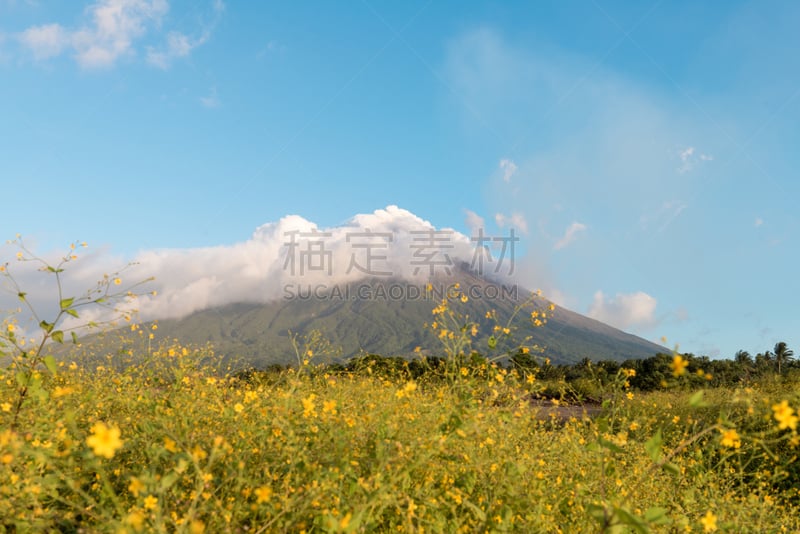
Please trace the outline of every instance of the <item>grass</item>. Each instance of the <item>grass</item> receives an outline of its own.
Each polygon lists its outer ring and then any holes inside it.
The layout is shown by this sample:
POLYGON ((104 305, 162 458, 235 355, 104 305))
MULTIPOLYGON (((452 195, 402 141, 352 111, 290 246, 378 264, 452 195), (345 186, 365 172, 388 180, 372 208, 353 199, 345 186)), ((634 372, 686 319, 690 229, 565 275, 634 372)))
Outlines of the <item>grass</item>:
POLYGON ((172 346, 155 350, 147 361, 126 367, 108 364, 87 369, 63 362, 55 376, 42 375, 44 394, 30 399, 21 410, 16 430, 12 431, 10 405, 18 392, 9 371, 0 375, 0 531, 169 532, 593 532, 664 531, 796 532, 800 527, 792 430, 778 428, 770 407, 784 397, 796 403, 797 384, 773 383, 763 388, 708 391, 701 400, 685 390, 644 394, 609 387, 601 416, 563 420, 529 399, 542 383, 488 365, 456 380, 384 378, 377 373, 331 374, 312 366, 243 381, 199 364, 211 360, 208 351, 172 346), (741 443, 738 447, 722 445, 723 428, 737 428, 741 443))

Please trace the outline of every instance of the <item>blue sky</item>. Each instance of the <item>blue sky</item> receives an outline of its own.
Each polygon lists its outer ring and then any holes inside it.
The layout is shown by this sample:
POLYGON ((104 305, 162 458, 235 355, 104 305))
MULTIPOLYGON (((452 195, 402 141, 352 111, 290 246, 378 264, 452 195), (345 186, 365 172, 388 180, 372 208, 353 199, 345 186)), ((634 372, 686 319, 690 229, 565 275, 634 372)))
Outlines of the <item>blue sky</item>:
POLYGON ((439 227, 452 227, 468 235, 476 225, 498 234, 513 226, 522 234, 521 276, 526 285, 542 288, 562 304, 653 340, 665 336, 686 351, 728 358, 738 349, 760 352, 782 339, 792 347, 800 343, 797 303, 798 222, 796 212, 800 106, 800 6, 792 2, 461 2, 253 2, 129 0, 78 2, 0 0, 0 183, 3 189, 2 235, 21 233, 43 251, 79 239, 118 257, 133 257, 154 251, 229 246, 249 240, 257 227, 295 213, 325 229, 340 226, 354 216, 396 205, 439 227))

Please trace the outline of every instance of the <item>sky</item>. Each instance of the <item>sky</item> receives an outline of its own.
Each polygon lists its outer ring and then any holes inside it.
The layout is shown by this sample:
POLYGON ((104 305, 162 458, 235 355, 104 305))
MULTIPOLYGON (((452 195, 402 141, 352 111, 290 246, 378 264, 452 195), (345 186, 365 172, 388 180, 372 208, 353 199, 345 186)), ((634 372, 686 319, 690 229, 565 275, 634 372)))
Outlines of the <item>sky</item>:
MULTIPOLYGON (((687 352, 729 359, 739 349, 762 353, 780 340, 800 349, 797 215, 800 103, 800 5, 790 1, 670 2, 555 1, 529 2, 237 2, 218 0, 99 0, 92 2, 0 0, 0 237, 12 239, 18 232, 39 255, 58 254, 75 239, 90 244, 75 273, 76 285, 128 261, 138 261, 137 273, 154 274, 161 301, 151 303, 151 313, 176 314, 254 294, 272 295, 286 230, 327 230, 342 247, 348 231, 382 230, 397 234, 418 228, 452 231, 459 248, 482 229, 489 236, 518 235, 515 278, 527 288, 541 288, 554 302, 651 340, 663 338, 687 352)), ((4 246, 0 253, 13 267, 14 247, 4 246)))

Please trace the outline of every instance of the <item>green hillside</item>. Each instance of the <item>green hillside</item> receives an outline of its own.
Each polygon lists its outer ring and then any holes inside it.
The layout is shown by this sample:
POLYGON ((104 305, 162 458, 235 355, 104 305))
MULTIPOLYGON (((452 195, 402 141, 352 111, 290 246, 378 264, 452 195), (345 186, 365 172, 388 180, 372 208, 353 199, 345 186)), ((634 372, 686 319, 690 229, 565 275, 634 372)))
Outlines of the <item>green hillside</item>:
MULTIPOLYGON (((431 311, 438 302, 431 298, 393 300, 389 298, 351 299, 342 298, 308 299, 295 298, 263 304, 241 303, 200 311, 183 318, 159 321, 156 338, 176 338, 183 342, 197 345, 211 343, 218 353, 243 360, 257 367, 297 361, 288 335, 290 331, 301 336, 317 330, 335 347, 342 348, 337 358, 344 360, 363 352, 391 355, 411 355, 418 346, 426 353, 435 355, 441 346, 432 331, 423 326, 434 319, 431 311)), ((566 309, 556 308, 543 328, 534 328, 530 321, 529 311, 518 315, 513 336, 517 343, 530 336, 531 342, 545 349, 543 355, 555 363, 573 363, 584 359, 621 361, 633 358, 645 358, 667 349, 566 309)), ((520 288, 516 298, 476 299, 456 303, 460 312, 482 325, 474 347, 482 349, 492 333, 492 324, 484 319, 487 311, 494 310, 499 321, 503 324, 531 294, 520 288)), ((344 288, 336 295, 352 296, 367 283, 372 296, 378 294, 388 283, 385 279, 370 281, 344 288)), ((462 273, 458 279, 462 287, 485 288, 491 284, 484 279, 462 273)), ((547 300, 539 299, 535 306, 542 311, 550 304, 547 300)))

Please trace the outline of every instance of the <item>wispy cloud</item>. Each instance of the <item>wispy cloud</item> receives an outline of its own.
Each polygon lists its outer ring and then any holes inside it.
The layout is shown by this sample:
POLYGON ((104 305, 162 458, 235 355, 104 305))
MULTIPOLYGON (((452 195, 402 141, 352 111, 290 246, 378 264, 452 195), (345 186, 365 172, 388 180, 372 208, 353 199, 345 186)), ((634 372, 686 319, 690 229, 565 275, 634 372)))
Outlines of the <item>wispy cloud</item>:
POLYGON ((205 96, 199 98, 200 103, 205 107, 211 109, 221 106, 221 102, 218 96, 216 87, 211 87, 209 95, 205 96))
POLYGON ((215 0, 212 5, 214 16, 210 22, 203 23, 203 28, 200 34, 193 37, 177 31, 170 31, 167 36, 166 43, 159 47, 147 46, 147 62, 152 65, 165 70, 171 67, 174 61, 179 59, 188 57, 193 50, 204 44, 210 39, 213 30, 222 14, 225 10, 225 4, 220 0, 215 0))
MULTIPOLYGON (((68 28, 56 23, 52 23, 30 27, 17 34, 17 41, 30 52, 34 60, 42 61, 58 57, 67 52, 71 52, 76 62, 84 69, 97 69, 113 67, 120 58, 136 56, 138 43, 151 30, 160 31, 169 9, 168 0, 100 0, 85 9, 87 23, 77 28, 68 28)), ((168 32, 165 45, 158 47, 147 46, 147 62, 160 68, 167 68, 175 59, 187 57, 193 49, 206 42, 210 35, 210 26, 206 25, 198 37, 191 37, 176 31, 168 32)), ((217 0, 212 4, 214 12, 218 15, 224 10, 224 4, 217 0)))
POLYGON ((471 234, 473 236, 477 235, 479 230, 485 229, 485 222, 484 218, 469 209, 465 209, 466 218, 465 223, 471 234))
POLYGON ((757 228, 762 226, 764 223, 763 219, 759 217, 757 217, 754 222, 754 226, 757 228))
POLYGON ((656 299, 646 293, 640 291, 628 294, 617 294, 613 298, 606 297, 602 291, 596 291, 594 299, 587 313, 588 316, 624 330, 631 327, 648 328, 653 327, 656 323, 655 312, 657 305, 656 299))
POLYGON ((678 158, 680 159, 681 163, 677 170, 681 174, 689 172, 696 166, 697 162, 704 162, 713 161, 713 156, 708 154, 696 152, 695 147, 689 146, 678 151, 678 158))
POLYGON ((518 212, 514 212, 509 216, 502 213, 495 213, 495 222, 499 228, 503 228, 507 227, 516 229, 517 230, 524 235, 528 233, 528 224, 524 215, 518 212))
POLYGON ((567 247, 577 238, 578 234, 586 230, 587 226, 579 222, 575 221, 567 228, 563 236, 555 243, 554 248, 556 251, 567 247))
POLYGON ((45 60, 60 55, 70 44, 70 36, 68 32, 58 24, 48 24, 29 28, 19 35, 19 41, 30 50, 35 60, 45 60))
POLYGON ((282 53, 286 51, 286 46, 275 40, 269 40, 265 46, 258 51, 256 55, 256 59, 260 60, 268 54, 275 53, 282 53))
POLYGON ((501 159, 499 163, 499 167, 503 172, 503 182, 510 183, 511 179, 518 169, 517 165, 513 161, 509 159, 501 159))

